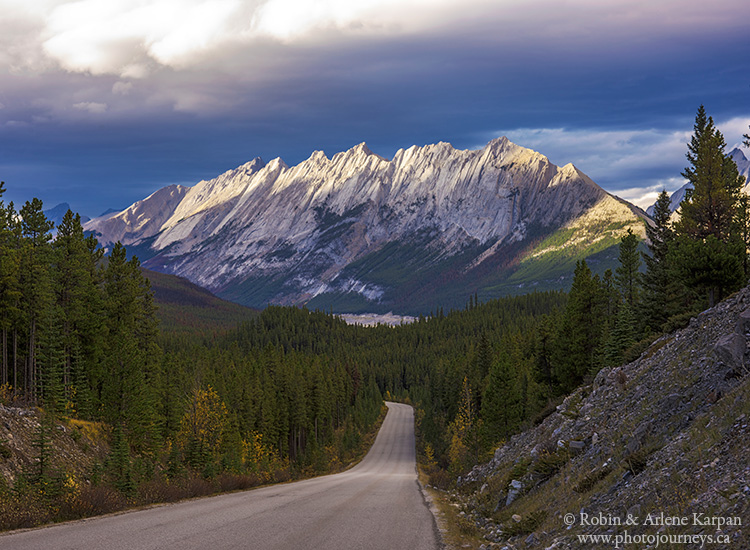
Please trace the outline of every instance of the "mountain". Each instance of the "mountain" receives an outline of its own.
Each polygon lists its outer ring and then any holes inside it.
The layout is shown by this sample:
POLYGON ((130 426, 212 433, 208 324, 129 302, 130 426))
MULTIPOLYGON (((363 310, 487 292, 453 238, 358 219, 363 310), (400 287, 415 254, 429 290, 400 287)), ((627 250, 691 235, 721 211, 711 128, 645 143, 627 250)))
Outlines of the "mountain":
MULTIPOLYGON (((744 189, 745 193, 750 194, 750 162, 739 148, 735 148, 727 155, 734 160, 738 168, 740 175, 744 176, 746 184, 744 189)), ((670 195, 670 208, 673 213, 677 209, 684 198, 687 190, 692 188, 691 183, 687 183, 670 195)), ((653 216, 655 206, 654 202, 646 211, 649 216, 653 216)))
POLYGON ((750 162, 745 156, 743 152, 739 148, 735 148, 727 155, 732 158, 735 162, 738 168, 739 174, 745 177, 746 183, 745 189, 747 193, 748 187, 748 183, 750 183, 750 162))
MULTIPOLYGON (((46 218, 54 222, 55 226, 59 225, 63 218, 66 212, 71 209, 69 203, 60 203, 52 208, 44 211, 43 212, 46 218)), ((89 221, 91 219, 87 216, 81 215, 81 222, 84 223, 89 221)))
POLYGON ((220 299, 207 290, 194 284, 187 280, 178 276, 160 273, 142 268, 143 275, 149 280, 154 296, 154 301, 157 306, 157 314, 162 332, 181 332, 194 333, 197 329, 202 335, 219 330, 227 330, 244 321, 248 321, 258 315, 259 311, 231 302, 220 299))
POLYGON ((122 210, 112 209, 114 208, 109 208, 104 212, 97 217, 102 217, 106 216, 108 217, 113 214, 119 213, 122 210))
POLYGON ((475 291, 483 298, 538 288, 559 288, 569 284, 575 260, 598 253, 601 269, 613 262, 613 247, 628 227, 642 235, 644 212, 604 191, 571 163, 559 168, 541 154, 519 146, 502 137, 477 150, 457 150, 447 143, 400 149, 391 161, 371 152, 364 143, 328 158, 321 150, 292 168, 278 158, 266 163, 259 158, 194 187, 168 186, 115 215, 90 221, 85 229, 95 233, 104 247, 121 240, 149 269, 181 275, 222 297, 258 308, 270 303, 303 304, 344 312, 366 311, 407 313, 427 311, 436 304, 461 307, 475 291))
MULTIPOLYGON (((690 183, 686 183, 681 187, 670 195, 670 209, 673 213, 677 209, 685 197, 688 190, 693 188, 690 183)), ((646 213, 650 216, 654 215, 655 208, 656 202, 647 208, 646 213)))

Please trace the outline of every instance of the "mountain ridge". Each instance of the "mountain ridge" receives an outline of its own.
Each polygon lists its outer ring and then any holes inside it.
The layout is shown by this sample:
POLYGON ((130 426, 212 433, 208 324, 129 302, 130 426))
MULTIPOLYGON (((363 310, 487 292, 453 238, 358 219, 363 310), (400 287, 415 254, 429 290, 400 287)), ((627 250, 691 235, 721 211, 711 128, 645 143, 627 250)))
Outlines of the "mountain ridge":
MULTIPOLYGON (((608 237, 613 244, 628 227, 642 235, 642 211, 611 196, 571 163, 559 168, 540 153, 515 144, 502 136, 475 150, 460 150, 445 142, 398 150, 391 161, 372 152, 364 142, 328 158, 322 151, 314 151, 307 160, 291 167, 278 157, 265 164, 260 157, 192 187, 169 186, 115 215, 87 223, 86 229, 95 233, 105 247, 118 240, 138 253, 147 268, 183 276, 220 296, 257 307, 270 303, 327 305, 333 301, 359 302, 359 310, 400 307, 405 313, 416 301, 405 294, 429 282, 428 277, 447 279, 438 291, 450 293, 457 277, 468 287, 486 284, 467 275, 488 260, 499 266, 513 262, 508 253, 517 256, 542 236, 551 234, 606 202, 616 224, 595 238, 608 237)), ((496 269, 495 279, 507 278, 496 269)))

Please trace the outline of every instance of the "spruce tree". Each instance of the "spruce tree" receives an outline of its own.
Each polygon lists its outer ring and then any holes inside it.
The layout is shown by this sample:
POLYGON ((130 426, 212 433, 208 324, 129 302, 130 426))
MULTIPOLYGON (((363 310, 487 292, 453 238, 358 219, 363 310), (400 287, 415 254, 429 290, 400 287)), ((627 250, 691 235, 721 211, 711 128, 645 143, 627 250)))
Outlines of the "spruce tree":
POLYGON ((129 496, 133 494, 136 488, 135 480, 133 475, 131 458, 127 435, 120 422, 115 424, 112 437, 112 443, 107 462, 107 472, 114 486, 125 495, 129 496))
POLYGON ((545 386, 547 394, 546 397, 551 397, 554 393, 553 360, 554 336, 554 327, 559 320, 558 316, 543 315, 536 327, 534 346, 534 373, 537 380, 545 386))
POLYGON ((638 305, 640 294, 640 277, 639 270, 641 261, 638 249, 639 240, 629 227, 626 235, 621 238, 618 261, 619 265, 616 269, 615 274, 615 278, 622 300, 634 309, 638 305))
POLYGON ((65 358, 62 340, 62 334, 59 308, 50 305, 49 311, 44 315, 44 325, 40 331, 39 346, 39 355, 40 377, 39 384, 41 401, 47 412, 59 416, 64 415, 66 411, 67 399, 64 382, 65 358))
POLYGON ((57 228, 57 235, 53 243, 53 274, 56 305, 60 313, 60 333, 63 351, 62 378, 67 399, 76 410, 81 410, 73 398, 74 390, 81 399, 88 399, 82 384, 86 379, 88 369, 84 357, 88 357, 91 363, 99 359, 94 349, 102 347, 100 341, 102 330, 101 290, 95 277, 96 265, 100 257, 100 252, 92 253, 85 238, 79 215, 68 210, 57 228), (72 386, 75 369, 76 387, 72 386))
POLYGON ((158 362, 160 358, 151 356, 156 353, 154 308, 152 299, 136 258, 127 261, 126 249, 117 242, 110 255, 104 277, 104 289, 107 336, 105 356, 106 372, 102 383, 102 404, 106 419, 114 424, 122 425, 131 446, 138 451, 153 452, 157 434, 157 423, 153 384, 149 383, 146 367, 158 362))
POLYGON ((52 238, 50 232, 55 225, 44 216, 42 201, 36 198, 25 203, 20 212, 22 237, 21 247, 21 286, 27 332, 25 387, 27 396, 34 402, 38 396, 40 377, 38 358, 40 330, 43 330, 53 302, 51 273, 50 272, 50 249, 49 242, 52 238))
POLYGON ((744 281, 747 282, 750 278, 750 198, 747 194, 743 192, 740 197, 738 204, 738 211, 736 221, 738 235, 744 246, 743 263, 743 269, 744 281))
POLYGON ((610 319, 606 332, 606 343, 604 347, 605 363, 609 365, 616 365, 622 361, 623 353, 626 349, 636 342, 640 333, 640 324, 636 312, 640 304, 641 288, 641 276, 639 270, 641 259, 638 249, 639 239, 629 228, 627 234, 622 237, 619 249, 619 265, 616 270, 615 279, 618 292, 617 296, 618 306, 610 319))
POLYGON ((652 332, 659 332, 669 317, 679 312, 680 297, 685 294, 679 279, 675 276, 674 267, 670 263, 670 250, 673 246, 675 237, 672 229, 671 214, 671 199, 664 189, 660 194, 654 208, 653 225, 647 224, 646 230, 648 253, 642 254, 645 267, 645 271, 642 278, 643 298, 639 311, 647 328, 652 332))
MULTIPOLYGON (((0 385, 15 385, 11 372, 11 344, 14 327, 18 324, 21 315, 20 304, 21 295, 20 284, 20 267, 19 246, 14 228, 18 224, 12 202, 7 206, 0 200, 0 362, 0 385)), ((4 184, 0 181, 0 199, 5 191, 4 184)))
POLYGON ((51 417, 47 414, 43 413, 40 419, 32 445, 37 455, 37 460, 29 476, 32 484, 37 487, 43 497, 48 498, 54 495, 53 479, 54 475, 53 470, 52 461, 54 449, 51 440, 51 436, 54 429, 54 425, 51 417))

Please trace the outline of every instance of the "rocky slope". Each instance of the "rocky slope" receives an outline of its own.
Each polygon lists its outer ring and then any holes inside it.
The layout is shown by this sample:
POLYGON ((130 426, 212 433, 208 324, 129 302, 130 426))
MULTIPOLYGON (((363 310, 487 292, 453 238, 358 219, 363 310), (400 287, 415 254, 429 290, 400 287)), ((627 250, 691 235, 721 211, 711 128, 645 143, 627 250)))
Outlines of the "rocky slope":
MULTIPOLYGON (((21 406, 5 406, 0 403, 0 494, 2 487, 12 487, 20 475, 33 473, 39 460, 39 436, 42 414, 38 409, 21 406)), ((103 462, 109 450, 107 442, 109 430, 103 424, 70 419, 63 422, 54 422, 46 437, 48 443, 55 451, 52 455, 51 470, 64 472, 77 478, 82 479, 89 476, 95 464, 103 462)))
MULTIPOLYGON (((615 548, 616 536, 646 537, 630 540, 639 548, 699 548, 712 535, 714 548, 750 548, 750 347, 750 288, 745 289, 692 320, 687 328, 660 338, 637 360, 620 368, 601 370, 591 385, 578 389, 537 426, 515 436, 497 450, 490 462, 479 466, 459 481, 463 507, 488 540, 486 547, 509 548, 615 548), (579 535, 612 535, 610 542, 579 539, 579 535), (698 536, 691 544, 675 542, 680 537, 698 536)), ((627 547, 621 538, 619 547, 627 547)))
POLYGON ((115 215, 96 219, 85 225, 106 246, 118 240, 137 253, 147 268, 180 275, 223 296, 256 307, 269 302, 287 304, 313 303, 317 306, 336 305, 336 310, 418 310, 419 294, 427 290, 433 295, 463 294, 457 301, 462 305, 471 291, 492 288, 521 262, 547 257, 563 267, 548 274, 551 281, 571 268, 571 259, 605 249, 615 243, 629 226, 642 235, 644 213, 605 192, 571 164, 558 168, 542 155, 500 138, 475 151, 457 150, 445 143, 399 150, 391 161, 372 153, 364 143, 330 158, 320 151, 293 168, 277 158, 266 164, 259 158, 213 179, 188 188, 172 185, 115 215))

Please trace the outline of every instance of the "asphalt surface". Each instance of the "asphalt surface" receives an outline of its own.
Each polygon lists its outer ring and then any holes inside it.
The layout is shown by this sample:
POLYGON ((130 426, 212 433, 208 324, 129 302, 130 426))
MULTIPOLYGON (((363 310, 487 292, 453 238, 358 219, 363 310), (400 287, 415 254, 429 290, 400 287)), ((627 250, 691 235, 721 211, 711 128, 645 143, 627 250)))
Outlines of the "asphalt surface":
POLYGON ((79 521, 42 528, 0 535, 0 549, 25 550, 166 550, 292 549, 369 550, 380 549, 433 550, 439 548, 434 519, 423 500, 416 477, 413 409, 408 405, 388 403, 389 410, 373 446, 361 463, 346 472, 302 481, 79 521))

